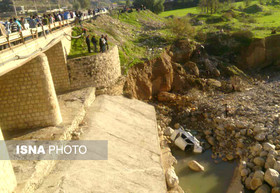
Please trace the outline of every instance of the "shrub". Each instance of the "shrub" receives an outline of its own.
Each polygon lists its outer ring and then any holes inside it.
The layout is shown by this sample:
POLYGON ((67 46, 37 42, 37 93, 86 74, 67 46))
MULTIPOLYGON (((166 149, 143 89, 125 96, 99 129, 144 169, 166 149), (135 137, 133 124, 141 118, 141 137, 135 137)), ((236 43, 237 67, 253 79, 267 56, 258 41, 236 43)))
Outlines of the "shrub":
POLYGON ((251 31, 245 30, 241 30, 243 31, 239 31, 232 34, 232 38, 233 36, 235 40, 240 42, 241 43, 245 45, 249 45, 252 41, 253 37, 253 33, 251 31))
POLYGON ((195 35, 195 28, 191 26, 191 25, 188 18, 174 18, 170 20, 169 21, 169 25, 168 25, 173 33, 174 34, 178 37, 176 38, 182 38, 187 36, 192 37, 195 35))

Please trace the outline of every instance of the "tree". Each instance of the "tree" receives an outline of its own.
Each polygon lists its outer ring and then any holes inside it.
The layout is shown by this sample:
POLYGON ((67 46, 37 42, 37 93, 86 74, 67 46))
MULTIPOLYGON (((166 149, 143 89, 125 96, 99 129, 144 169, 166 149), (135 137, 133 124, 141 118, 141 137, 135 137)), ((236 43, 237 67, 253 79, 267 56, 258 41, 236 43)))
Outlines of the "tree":
POLYGON ((130 0, 126 0, 126 6, 129 7, 130 7, 131 4, 130 0))
POLYGON ((160 13, 160 12, 164 11, 164 7, 163 5, 165 1, 166 0, 134 0, 134 5, 135 7, 139 7, 140 9, 141 5, 143 5, 148 9, 149 9, 154 12, 156 13, 160 13))
POLYGON ((78 3, 77 1, 73 3, 73 6, 74 10, 79 10, 81 6, 79 2, 78 3))
POLYGON ((78 1, 80 4, 81 8, 89 8, 90 6, 90 0, 78 0, 78 1))

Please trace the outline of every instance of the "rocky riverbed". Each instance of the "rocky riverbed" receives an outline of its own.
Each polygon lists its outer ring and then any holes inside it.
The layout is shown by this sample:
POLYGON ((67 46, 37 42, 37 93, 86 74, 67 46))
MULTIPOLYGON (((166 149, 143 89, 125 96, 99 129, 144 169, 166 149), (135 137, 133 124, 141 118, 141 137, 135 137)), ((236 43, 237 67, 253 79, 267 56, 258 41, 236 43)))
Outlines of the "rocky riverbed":
POLYGON ((279 66, 272 70, 257 72, 251 72, 249 76, 233 64, 226 64, 227 58, 216 57, 205 54, 198 57, 197 52, 200 46, 196 43, 188 40, 180 40, 168 49, 159 57, 141 64, 136 65, 129 71, 124 89, 125 95, 146 101, 156 107, 161 143, 166 167, 167 182, 170 192, 182 192, 182 189, 178 188, 178 180, 173 167, 176 162, 170 151, 171 141, 169 136, 173 129, 177 129, 181 126, 189 130, 202 142, 205 149, 212 149, 212 159, 217 160, 230 161, 235 160, 239 161, 239 172, 241 176, 241 180, 245 188, 261 193, 272 192, 280 192, 280 136, 280 80, 279 66))

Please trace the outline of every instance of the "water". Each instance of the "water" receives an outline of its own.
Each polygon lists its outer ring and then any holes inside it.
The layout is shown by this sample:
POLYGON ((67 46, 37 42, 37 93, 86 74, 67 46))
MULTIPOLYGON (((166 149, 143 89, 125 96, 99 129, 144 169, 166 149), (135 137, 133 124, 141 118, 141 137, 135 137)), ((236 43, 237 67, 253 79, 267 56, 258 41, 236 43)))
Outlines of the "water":
POLYGON ((196 154, 189 152, 184 152, 177 148, 173 148, 172 152, 178 161, 178 163, 175 167, 175 170, 179 178, 180 184, 184 191, 190 193, 226 193, 229 186, 234 173, 235 167, 237 166, 237 162, 228 162, 220 161, 217 165, 211 157, 212 151, 208 150, 201 154, 196 154), (204 166, 205 170, 204 172, 194 172, 188 168, 187 163, 191 160, 195 160, 204 166))

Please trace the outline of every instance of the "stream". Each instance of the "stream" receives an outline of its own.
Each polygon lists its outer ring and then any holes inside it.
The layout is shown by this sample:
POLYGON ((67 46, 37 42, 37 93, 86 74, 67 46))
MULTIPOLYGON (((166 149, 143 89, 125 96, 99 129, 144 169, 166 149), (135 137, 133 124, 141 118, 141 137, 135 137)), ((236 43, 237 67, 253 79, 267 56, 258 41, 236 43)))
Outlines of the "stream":
POLYGON ((178 163, 175 167, 176 174, 179 176, 180 185, 185 192, 192 193, 226 193, 229 185, 230 185, 237 163, 235 161, 229 162, 225 162, 221 160, 217 163, 214 162, 214 159, 210 158, 212 153, 210 149, 201 154, 197 154, 190 152, 186 152, 182 151, 175 146, 172 150, 173 156, 177 159, 178 163), (195 160, 204 166, 205 170, 204 172, 195 172, 189 169, 187 163, 191 160, 195 160))

